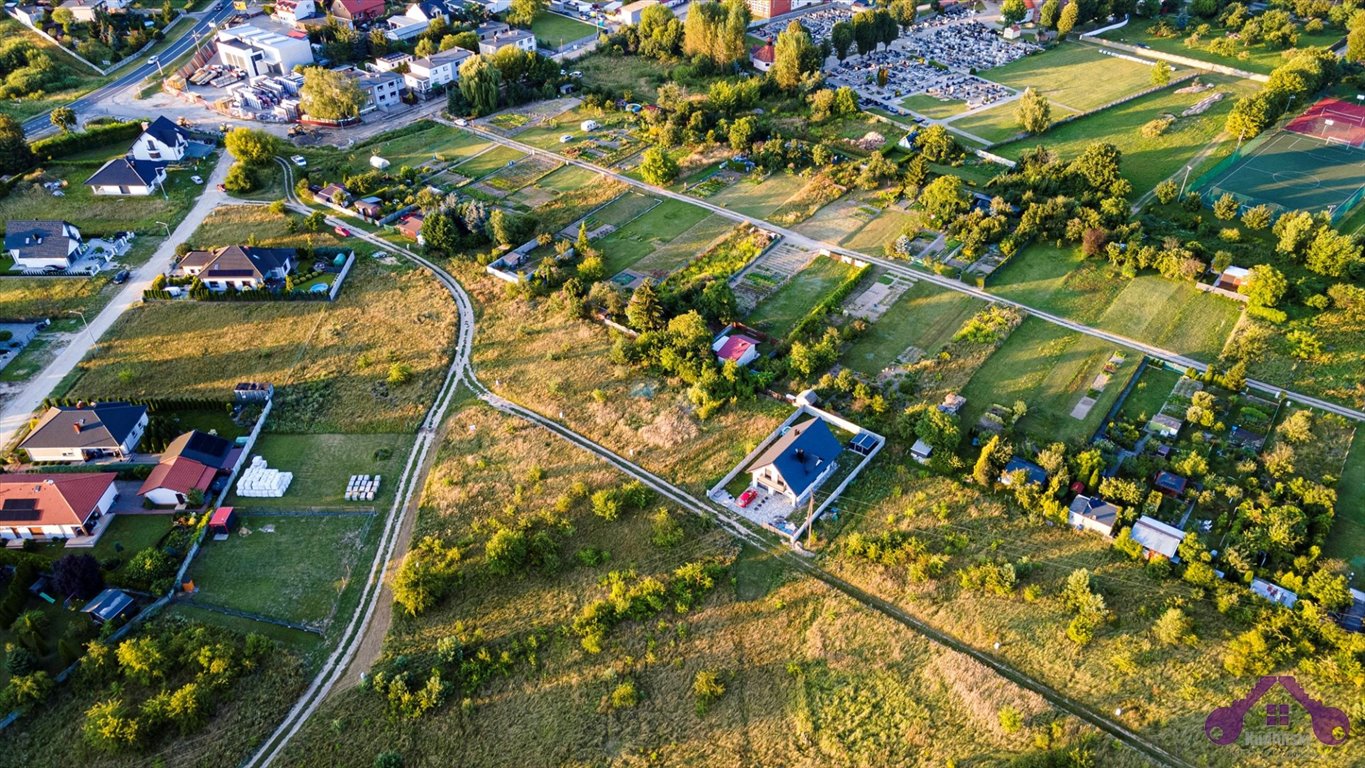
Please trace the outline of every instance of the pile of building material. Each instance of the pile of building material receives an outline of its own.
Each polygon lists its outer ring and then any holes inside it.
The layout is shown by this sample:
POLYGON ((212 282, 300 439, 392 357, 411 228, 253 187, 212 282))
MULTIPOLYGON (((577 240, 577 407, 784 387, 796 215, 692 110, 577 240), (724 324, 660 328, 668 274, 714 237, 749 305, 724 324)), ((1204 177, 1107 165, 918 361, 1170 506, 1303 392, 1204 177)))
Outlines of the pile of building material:
POLYGON ((373 501, 379 490, 381 479, 381 475, 351 475, 344 497, 348 501, 373 501))
POLYGON ((237 485, 237 495, 244 497, 278 498, 283 496, 292 481, 292 473, 269 468, 265 459, 260 455, 252 457, 250 464, 242 472, 237 485))

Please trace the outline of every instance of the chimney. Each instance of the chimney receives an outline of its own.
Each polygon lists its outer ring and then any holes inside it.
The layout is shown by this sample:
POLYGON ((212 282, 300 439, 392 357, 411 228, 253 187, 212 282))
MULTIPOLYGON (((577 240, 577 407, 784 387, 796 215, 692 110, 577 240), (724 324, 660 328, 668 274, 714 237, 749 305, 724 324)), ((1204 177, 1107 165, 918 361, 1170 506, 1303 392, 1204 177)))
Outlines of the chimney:
POLYGON ((147 131, 149 128, 149 123, 145 121, 141 122, 141 127, 143 131, 147 131))
POLYGON ((800 448, 796 448, 794 451, 794 458, 799 462, 804 463, 805 459, 805 453, 804 449, 800 448))
POLYGON ((73 430, 76 434, 80 434, 85 423, 84 418, 81 418, 72 424, 73 430))

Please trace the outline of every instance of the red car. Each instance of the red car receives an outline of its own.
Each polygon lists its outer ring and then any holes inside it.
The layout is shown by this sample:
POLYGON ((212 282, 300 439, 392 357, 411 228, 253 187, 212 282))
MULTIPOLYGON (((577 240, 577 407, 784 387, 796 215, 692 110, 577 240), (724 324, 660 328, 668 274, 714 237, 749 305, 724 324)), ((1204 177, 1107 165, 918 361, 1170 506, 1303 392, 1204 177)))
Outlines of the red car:
POLYGON ((752 489, 748 489, 739 496, 738 505, 741 508, 745 508, 751 504, 757 496, 756 490, 752 489))
POLYGON ((348 237, 352 234, 347 228, 340 226, 334 227, 334 231, 338 236, 343 237, 348 237))

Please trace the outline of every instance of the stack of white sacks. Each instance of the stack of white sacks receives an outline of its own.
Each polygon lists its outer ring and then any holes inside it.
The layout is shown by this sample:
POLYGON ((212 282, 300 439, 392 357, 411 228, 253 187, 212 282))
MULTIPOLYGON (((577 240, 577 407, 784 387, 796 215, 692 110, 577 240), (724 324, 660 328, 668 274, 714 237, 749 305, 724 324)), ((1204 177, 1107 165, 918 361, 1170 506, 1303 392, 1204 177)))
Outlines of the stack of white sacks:
POLYGON ((265 459, 259 455, 253 457, 249 465, 242 472, 237 485, 237 495, 244 497, 264 497, 275 498, 282 497, 292 481, 292 473, 269 468, 265 459))
POLYGON ((351 475, 344 498, 348 501, 373 501, 379 489, 381 476, 357 475, 351 475))

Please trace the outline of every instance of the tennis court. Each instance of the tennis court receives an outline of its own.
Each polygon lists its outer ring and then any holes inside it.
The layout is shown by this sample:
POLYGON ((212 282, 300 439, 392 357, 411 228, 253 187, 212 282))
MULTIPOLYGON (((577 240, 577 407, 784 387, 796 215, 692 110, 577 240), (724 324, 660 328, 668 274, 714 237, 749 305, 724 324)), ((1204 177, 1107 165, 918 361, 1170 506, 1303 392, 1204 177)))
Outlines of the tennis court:
POLYGON ((1334 218, 1339 217, 1359 199, 1359 193, 1365 186, 1365 150, 1303 134, 1282 131, 1269 136, 1258 146, 1230 159, 1210 174, 1201 191, 1209 201, 1229 192, 1244 204, 1268 203, 1283 210, 1332 211, 1334 218))

